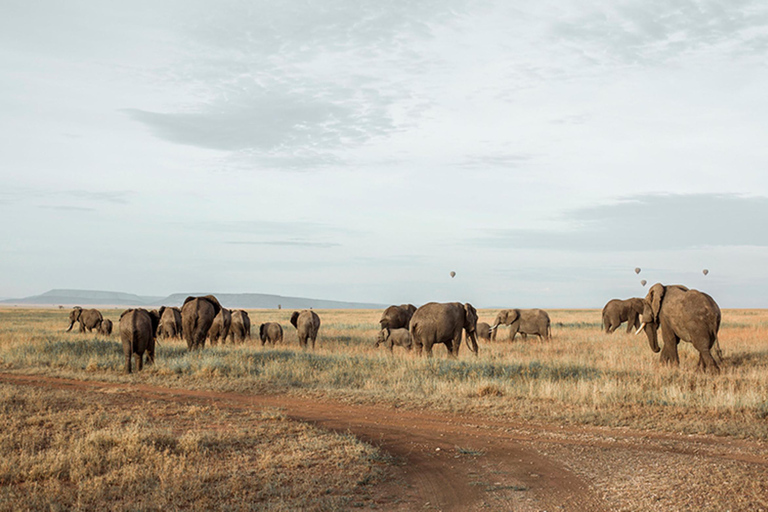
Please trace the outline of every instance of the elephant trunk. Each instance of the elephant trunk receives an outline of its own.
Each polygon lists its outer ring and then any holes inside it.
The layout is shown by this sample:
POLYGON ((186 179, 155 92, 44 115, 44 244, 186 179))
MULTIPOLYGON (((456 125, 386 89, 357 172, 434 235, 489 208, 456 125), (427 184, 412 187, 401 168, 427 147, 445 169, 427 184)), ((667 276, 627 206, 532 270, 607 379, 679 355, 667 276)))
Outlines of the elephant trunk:
POLYGON ((72 320, 68 328, 65 332, 67 332, 71 331, 74 325, 75 321, 73 320, 72 320))
POLYGON ((636 335, 644 330, 646 334, 651 348, 654 353, 658 353, 660 350, 657 337, 657 325, 652 322, 642 322, 640 326, 636 332, 636 335))

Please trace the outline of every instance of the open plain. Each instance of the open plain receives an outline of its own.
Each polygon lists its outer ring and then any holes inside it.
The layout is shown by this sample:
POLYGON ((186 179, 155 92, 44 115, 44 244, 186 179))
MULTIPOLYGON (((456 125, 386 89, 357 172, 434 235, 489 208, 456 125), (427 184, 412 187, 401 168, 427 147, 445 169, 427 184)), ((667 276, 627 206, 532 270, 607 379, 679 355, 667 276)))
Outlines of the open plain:
MULTIPOLYGON (((301 351, 288 320, 292 311, 250 310, 254 331, 262 321, 280 321, 286 334, 283 345, 263 348, 256 337, 241 345, 221 345, 190 354, 181 340, 159 340, 156 364, 126 376, 118 336, 65 333, 68 310, 5 308, 0 311, 0 388, 1 404, 0 509, 127 509, 342 510, 359 507, 385 510, 768 510, 768 310, 724 310, 719 340, 725 356, 720 376, 696 372, 697 354, 689 344, 680 343, 681 367, 662 367, 645 338, 618 331, 609 336, 601 331, 599 310, 551 310, 553 340, 530 338, 509 343, 503 330, 497 342, 483 343, 476 358, 463 345, 458 360, 449 359, 441 346, 430 360, 396 346, 392 356, 384 347, 374 348, 380 310, 318 310, 322 323, 315 352, 301 351)), ((493 319, 497 310, 479 310, 481 322, 493 319)), ((123 310, 101 310, 116 323, 123 310)))

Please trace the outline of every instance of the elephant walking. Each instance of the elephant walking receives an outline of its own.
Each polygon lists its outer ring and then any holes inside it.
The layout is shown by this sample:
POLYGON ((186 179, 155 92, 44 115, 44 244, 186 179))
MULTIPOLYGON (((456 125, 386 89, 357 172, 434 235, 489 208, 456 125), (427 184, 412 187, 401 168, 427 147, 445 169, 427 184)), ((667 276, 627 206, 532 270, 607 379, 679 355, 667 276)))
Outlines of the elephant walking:
POLYGON ((510 326, 509 341, 513 342, 518 332, 525 338, 528 334, 537 335, 541 339, 549 340, 551 337, 551 324, 549 315, 544 310, 538 309, 531 309, 527 310, 517 309, 502 310, 498 313, 493 326, 489 328, 493 331, 492 338, 495 342, 498 327, 502 324, 510 326))
POLYGON ((209 330, 208 335, 210 340, 211 346, 216 346, 220 341, 223 345, 226 341, 230 330, 232 318, 232 314, 231 310, 222 307, 221 309, 214 318, 213 322, 209 330))
POLYGON ((230 341, 233 343, 242 343, 246 340, 249 340, 251 336, 251 322, 247 311, 241 310, 233 310, 231 314, 231 323, 229 333, 230 341))
POLYGON ((410 321, 417 308, 411 304, 403 304, 401 305, 392 305, 385 309, 379 322, 382 329, 393 329, 404 328, 408 329, 410 325, 410 321))
POLYGON ((308 344, 310 340, 314 351, 317 334, 320 326, 320 318, 313 310, 304 310, 300 312, 294 311, 290 319, 290 323, 297 329, 297 334, 300 345, 303 349, 307 349, 308 344))
POLYGON ((212 294, 207 296, 197 297, 190 296, 186 298, 181 309, 182 323, 182 333, 189 350, 194 350, 204 348, 205 341, 214 319, 222 308, 218 300, 212 294))
POLYGON ((698 369, 718 373, 720 369, 711 353, 712 349, 722 362, 722 353, 719 346, 718 333, 721 321, 721 310, 712 297, 705 293, 679 285, 671 285, 665 286, 657 282, 650 289, 644 300, 644 306, 641 325, 637 332, 645 331, 653 352, 661 352, 661 362, 679 366, 678 344, 680 340, 690 342, 699 353, 698 369), (658 347, 657 331, 660 326, 662 330, 663 348, 658 347))
POLYGON ((119 322, 119 329, 125 361, 125 373, 131 373, 131 359, 134 354, 137 359, 138 372, 143 369, 143 358, 145 351, 147 354, 147 364, 153 364, 155 357, 155 338, 161 315, 156 311, 148 311, 144 309, 128 309, 122 313, 119 322))
POLYGON ((75 322, 79 322, 79 332, 84 333, 87 329, 89 333, 94 329, 99 331, 103 317, 100 311, 96 309, 84 309, 79 306, 75 306, 69 315, 70 324, 66 332, 71 331, 75 322))
POLYGON ((627 334, 635 330, 640 326, 640 316, 642 315, 644 303, 642 298, 631 298, 625 300, 617 299, 613 299, 607 302, 602 311, 602 322, 606 333, 610 334, 614 332, 623 322, 627 322, 627 334))
POLYGON ((274 322, 269 322, 265 323, 262 323, 259 328, 259 336, 263 347, 268 342, 273 346, 277 343, 282 343, 283 339, 283 330, 281 324, 274 322))
POLYGON ((426 350, 426 356, 431 357, 433 344, 445 344, 450 357, 457 357, 462 337, 462 329, 466 334, 467 344, 474 354, 478 354, 477 336, 476 332, 477 322, 477 311, 470 303, 462 304, 457 302, 451 303, 436 303, 432 302, 419 307, 413 315, 410 324, 410 332, 418 354, 422 354, 422 349, 426 350))
POLYGON ((412 350, 412 337, 409 330, 404 328, 395 329, 385 328, 379 332, 375 346, 376 347, 383 343, 389 350, 391 354, 395 345, 403 347, 409 351, 412 350))
POLYGON ((488 323, 484 322, 478 322, 476 329, 478 339, 482 339, 486 342, 490 342, 491 338, 491 327, 488 323))
POLYGON ((157 336, 161 338, 171 338, 182 337, 182 322, 181 309, 177 307, 167 307, 163 306, 159 309, 160 321, 157 336))
POLYGON ((99 328, 98 332, 103 335, 108 336, 112 335, 113 327, 113 322, 109 319, 103 319, 99 328))

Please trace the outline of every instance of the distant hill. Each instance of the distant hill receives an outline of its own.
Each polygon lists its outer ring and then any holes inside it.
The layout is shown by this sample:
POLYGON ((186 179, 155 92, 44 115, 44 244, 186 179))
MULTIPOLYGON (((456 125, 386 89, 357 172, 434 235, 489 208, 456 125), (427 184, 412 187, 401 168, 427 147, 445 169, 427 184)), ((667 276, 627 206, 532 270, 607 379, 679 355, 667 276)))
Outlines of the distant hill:
MULTIPOLYGON (((164 298, 156 296, 141 296, 129 293, 87 290, 54 289, 39 295, 17 299, 8 299, 0 301, 5 304, 60 305, 68 306, 79 305, 96 305, 139 306, 152 307, 164 305, 170 306, 174 305, 181 306, 185 298, 189 296, 207 295, 209 293, 175 293, 164 298)), ((322 309, 382 309, 387 305, 371 303, 348 302, 253 293, 232 294, 224 293, 213 293, 225 308, 270 308, 297 309, 309 308, 322 309)))
POLYGON ((27 304, 78 305, 82 304, 95 305, 145 305, 157 300, 161 297, 153 296, 140 296, 133 294, 117 292, 90 290, 54 289, 39 295, 16 299, 7 299, 0 302, 4 303, 21 304, 27 304))

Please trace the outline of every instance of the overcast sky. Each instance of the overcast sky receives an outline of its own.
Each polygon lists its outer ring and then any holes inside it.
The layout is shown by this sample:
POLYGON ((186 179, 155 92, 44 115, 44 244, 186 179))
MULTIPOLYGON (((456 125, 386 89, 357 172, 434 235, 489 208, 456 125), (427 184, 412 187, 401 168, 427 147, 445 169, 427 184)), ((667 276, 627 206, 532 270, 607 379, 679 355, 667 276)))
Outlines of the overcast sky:
POLYGON ((680 283, 707 291, 724 307, 768 307, 768 4, 763 0, 728 1, 419 1, 56 1, 0 0, 0 278, 0 297, 21 297, 59 288, 111 290, 150 295, 197 291, 256 292, 340 300, 392 303, 459 300, 480 306, 600 307, 610 298, 646 295, 639 281, 680 283))

